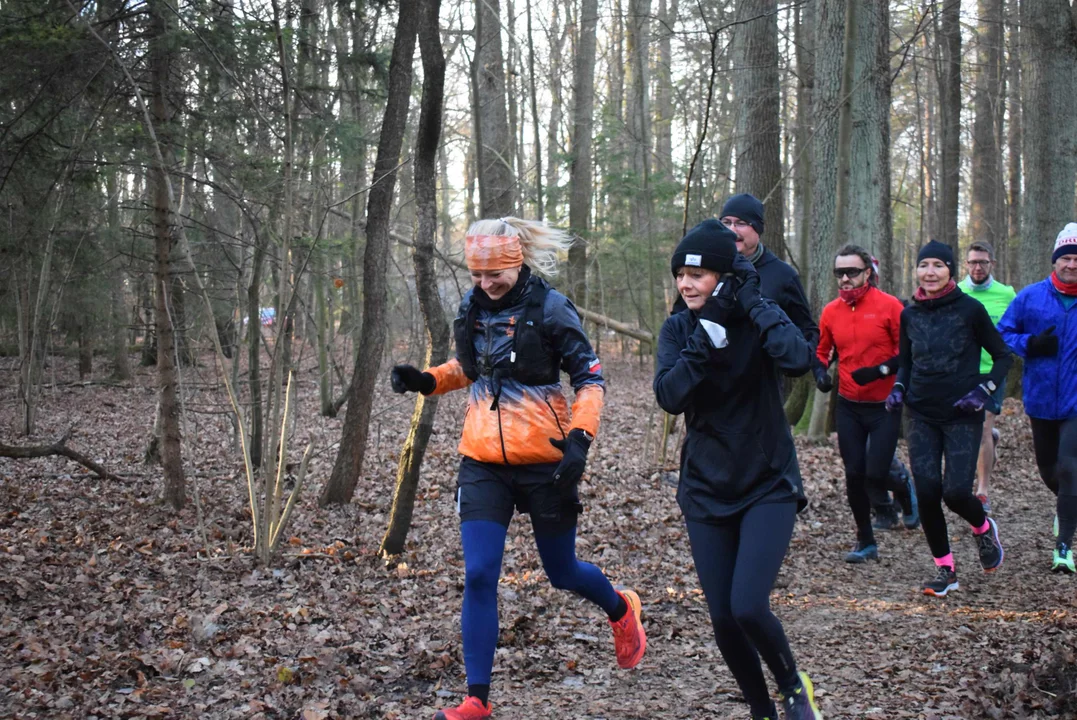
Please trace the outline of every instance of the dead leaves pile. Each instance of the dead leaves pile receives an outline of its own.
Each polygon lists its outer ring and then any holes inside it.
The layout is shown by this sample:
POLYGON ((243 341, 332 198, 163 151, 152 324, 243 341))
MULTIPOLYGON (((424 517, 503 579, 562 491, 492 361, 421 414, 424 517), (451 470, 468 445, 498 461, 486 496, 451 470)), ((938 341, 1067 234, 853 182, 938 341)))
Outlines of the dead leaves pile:
MULTIPOLYGON (((246 493, 226 416, 196 409, 223 408, 223 397, 202 387, 189 400, 185 453, 189 481, 199 487, 209 546, 203 546, 193 503, 178 515, 159 505, 160 472, 139 462, 154 409, 153 375, 145 371, 128 387, 74 384, 75 365, 57 359, 41 410, 39 440, 56 437, 75 424, 71 443, 129 480, 107 483, 58 458, 0 464, 0 716, 27 718, 429 718, 439 706, 457 703, 465 687, 459 625, 464 570, 453 506, 458 434, 465 406, 461 393, 442 399, 405 554, 388 566, 376 556, 390 507, 396 465, 412 406, 380 387, 364 473, 352 505, 320 510, 314 500, 333 463, 342 419, 320 418, 313 372, 302 375, 295 448, 314 440, 316 453, 283 557, 274 569, 255 569, 245 548, 250 541, 246 493)), ((979 571, 968 529, 948 514, 962 590, 943 602, 922 597, 915 589, 933 570, 921 531, 880 533, 882 562, 855 568, 840 561, 854 538, 836 448, 798 443, 810 506, 801 516, 773 598, 801 667, 813 676, 827 718, 1077 718, 1074 651, 1077 580, 1047 573, 1053 500, 1036 475, 1027 421, 1011 401, 1001 422, 1003 437, 993 502, 1007 556, 1003 570, 991 577, 979 571)), ((715 647, 668 473, 676 464, 675 439, 662 468, 656 461, 661 416, 654 411, 648 368, 606 360, 610 385, 602 429, 589 461, 577 552, 643 596, 650 647, 640 670, 617 671, 607 624, 594 607, 548 586, 525 518, 518 517, 510 530, 499 593, 501 635, 495 665, 493 698, 498 718, 742 718, 749 714, 715 647)), ((13 369, 0 370, 0 437, 17 442, 13 369)))

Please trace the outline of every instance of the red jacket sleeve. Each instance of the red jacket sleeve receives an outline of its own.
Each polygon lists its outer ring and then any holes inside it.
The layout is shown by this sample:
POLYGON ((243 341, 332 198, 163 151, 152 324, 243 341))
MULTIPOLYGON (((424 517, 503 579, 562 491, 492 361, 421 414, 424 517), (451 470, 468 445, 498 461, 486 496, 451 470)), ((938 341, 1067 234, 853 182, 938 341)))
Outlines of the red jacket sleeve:
POLYGON ((820 318, 819 326, 820 336, 816 352, 817 359, 824 367, 829 367, 830 361, 830 357, 833 347, 833 336, 830 328, 829 305, 823 308, 820 318))

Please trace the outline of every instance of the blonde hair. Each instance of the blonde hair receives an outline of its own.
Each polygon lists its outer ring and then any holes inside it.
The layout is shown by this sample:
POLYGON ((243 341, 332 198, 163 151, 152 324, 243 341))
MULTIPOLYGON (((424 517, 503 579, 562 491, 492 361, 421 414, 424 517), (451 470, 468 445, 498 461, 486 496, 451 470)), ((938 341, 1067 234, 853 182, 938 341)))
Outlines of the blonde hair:
POLYGON ((549 277, 556 276, 558 271, 557 260, 558 253, 566 252, 573 243, 574 239, 570 234, 563 230, 549 226, 541 222, 511 217, 505 217, 498 219, 485 219, 474 222, 467 231, 467 235, 501 235, 518 237, 526 263, 534 269, 549 277))

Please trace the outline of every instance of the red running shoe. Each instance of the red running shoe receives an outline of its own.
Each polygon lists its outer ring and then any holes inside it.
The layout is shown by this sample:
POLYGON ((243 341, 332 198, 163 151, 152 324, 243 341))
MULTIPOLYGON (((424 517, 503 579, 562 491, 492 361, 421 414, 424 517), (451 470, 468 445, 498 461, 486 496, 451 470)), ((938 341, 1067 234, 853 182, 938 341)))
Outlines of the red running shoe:
POLYGON ((645 652, 647 643, 646 634, 640 620, 641 612, 641 603, 637 594, 633 590, 617 591, 628 607, 628 612, 618 621, 609 621, 613 631, 617 661, 619 666, 624 669, 631 669, 639 663, 645 652))
POLYGON ((473 696, 469 696, 456 708, 439 710, 435 715, 433 720, 480 720, 491 717, 492 713, 492 705, 488 703, 484 705, 482 701, 473 696))

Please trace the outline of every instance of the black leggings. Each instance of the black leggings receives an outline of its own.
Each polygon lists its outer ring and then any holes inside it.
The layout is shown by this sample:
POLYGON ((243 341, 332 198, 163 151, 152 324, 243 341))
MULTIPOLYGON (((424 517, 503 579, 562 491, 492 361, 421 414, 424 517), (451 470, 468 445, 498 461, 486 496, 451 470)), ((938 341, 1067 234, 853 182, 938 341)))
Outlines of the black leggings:
POLYGON ((982 431, 982 422, 955 424, 937 424, 910 417, 907 426, 907 438, 911 469, 915 482, 922 524, 933 557, 942 558, 950 554, 949 538, 946 521, 942 510, 943 503, 975 528, 983 527, 986 517, 981 502, 972 494, 982 431), (941 467, 945 456, 945 476, 941 467))
POLYGON ((1062 420, 1045 420, 1030 417, 1036 462, 1041 476, 1047 486, 1057 497, 1057 510, 1059 521, 1059 541, 1071 545, 1077 525, 1077 418, 1062 420))
POLYGON ((884 504, 880 499, 886 495, 890 466, 897 445, 900 428, 900 413, 887 412, 883 403, 856 403, 839 396, 836 411, 836 424, 840 453, 845 467, 847 497, 857 528, 858 540, 864 544, 874 544, 870 513, 871 505, 889 504, 889 497, 884 504))
POLYGON ((790 542, 796 514, 796 503, 754 505, 737 518, 721 525, 686 521, 696 570, 707 601, 717 646, 755 715, 769 714, 772 706, 759 658, 761 654, 773 674, 780 690, 790 690, 797 685, 796 666, 781 623, 770 610, 770 593, 790 542))

